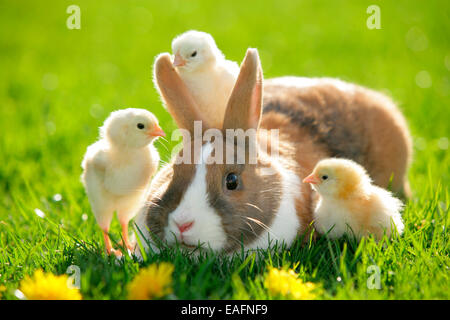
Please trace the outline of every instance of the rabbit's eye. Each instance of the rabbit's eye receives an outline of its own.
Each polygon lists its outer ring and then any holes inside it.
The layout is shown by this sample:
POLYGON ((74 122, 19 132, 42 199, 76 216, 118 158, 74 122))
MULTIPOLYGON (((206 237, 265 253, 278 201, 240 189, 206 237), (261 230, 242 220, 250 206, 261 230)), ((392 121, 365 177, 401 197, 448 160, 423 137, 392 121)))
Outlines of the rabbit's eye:
POLYGON ((191 55, 191 57, 195 57, 197 55, 197 51, 194 51, 191 55))
POLYGON ((232 173, 231 173, 227 175, 226 180, 226 186, 228 190, 235 190, 238 186, 238 177, 236 174, 232 173))
POLYGON ((146 126, 142 123, 138 123, 137 126, 138 129, 144 129, 145 127, 146 126))
POLYGON ((322 178, 322 180, 327 180, 328 178, 328 176, 327 175, 323 175, 322 178))

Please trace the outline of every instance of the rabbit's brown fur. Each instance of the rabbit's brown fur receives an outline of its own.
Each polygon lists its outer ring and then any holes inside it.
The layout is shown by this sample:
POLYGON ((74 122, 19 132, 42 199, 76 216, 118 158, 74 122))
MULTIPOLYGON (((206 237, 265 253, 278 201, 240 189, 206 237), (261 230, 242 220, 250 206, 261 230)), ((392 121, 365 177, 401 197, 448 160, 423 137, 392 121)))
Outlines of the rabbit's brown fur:
MULTIPOLYGON (((260 126, 267 129, 278 128, 283 132, 287 132, 291 141, 303 144, 296 150, 301 153, 297 161, 304 161, 305 153, 302 148, 308 136, 315 148, 325 152, 321 157, 338 157, 351 159, 363 165, 376 184, 384 188, 388 187, 392 175, 392 190, 398 194, 404 193, 409 196, 409 185, 405 177, 412 153, 412 144, 405 120, 391 100, 381 94, 359 86, 354 86, 353 92, 347 92, 325 82, 311 87, 300 88, 266 84, 264 99, 264 115, 260 126), (298 142, 300 136, 302 140, 298 142)), ((316 156, 314 165, 318 160, 316 156)))

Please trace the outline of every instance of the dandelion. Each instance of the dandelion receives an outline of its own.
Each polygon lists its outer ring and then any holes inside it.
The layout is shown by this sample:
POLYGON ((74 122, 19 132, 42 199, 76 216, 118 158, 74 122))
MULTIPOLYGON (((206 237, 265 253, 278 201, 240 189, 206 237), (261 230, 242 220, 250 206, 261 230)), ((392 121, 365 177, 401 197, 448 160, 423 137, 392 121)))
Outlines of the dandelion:
POLYGON ((78 289, 68 287, 67 283, 68 275, 62 275, 58 276, 50 273, 45 274, 42 270, 39 269, 34 272, 33 276, 26 276, 22 281, 19 289, 25 299, 32 300, 81 300, 82 297, 78 289))
POLYGON ((282 270, 274 268, 271 268, 265 278, 264 285, 273 296, 280 296, 291 299, 300 300, 310 300, 315 299, 317 295, 316 292, 317 286, 310 282, 303 282, 298 276, 292 269, 288 270, 282 270))
POLYGON ((141 270, 138 274, 128 286, 128 300, 147 300, 161 298, 172 292, 171 284, 172 280, 172 274, 174 270, 174 265, 164 262, 158 265, 153 264, 145 269, 141 270))
POLYGON ((6 286, 2 285, 0 285, 0 299, 2 299, 2 293, 7 290, 6 286))

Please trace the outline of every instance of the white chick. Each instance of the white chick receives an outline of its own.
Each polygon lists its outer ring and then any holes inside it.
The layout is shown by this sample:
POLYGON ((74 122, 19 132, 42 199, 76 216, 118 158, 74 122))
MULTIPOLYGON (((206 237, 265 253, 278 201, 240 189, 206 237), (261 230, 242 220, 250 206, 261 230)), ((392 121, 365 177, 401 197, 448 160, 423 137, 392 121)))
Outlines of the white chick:
POLYGON ((373 234, 377 240, 381 239, 385 230, 388 237, 392 235, 392 227, 396 228, 399 234, 403 233, 404 226, 400 212, 404 205, 389 192, 372 184, 369 176, 363 167, 353 161, 346 159, 331 158, 319 161, 311 174, 302 181, 311 184, 314 190, 318 192, 320 198, 314 211, 314 222, 318 233, 327 234, 332 239, 341 237, 344 233, 353 234, 359 239, 369 234, 373 234))
POLYGON ((103 232, 107 252, 120 256, 121 252, 112 248, 111 242, 108 235, 110 224, 115 210, 122 228, 122 235, 125 246, 132 250, 128 237, 128 223, 136 214, 144 200, 145 194, 151 178, 158 166, 159 160, 159 155, 152 143, 156 137, 166 136, 159 126, 156 118, 151 112, 141 109, 128 108, 123 110, 112 112, 100 129, 100 140, 89 146, 82 162, 83 173, 81 177, 93 212, 99 225, 103 232))
POLYGON ((237 63, 225 59, 224 55, 218 48, 212 36, 208 33, 190 30, 176 37, 172 43, 172 51, 174 55, 173 65, 176 69, 193 97, 208 124, 214 128, 222 128, 223 121, 228 100, 239 73, 239 67, 237 63))

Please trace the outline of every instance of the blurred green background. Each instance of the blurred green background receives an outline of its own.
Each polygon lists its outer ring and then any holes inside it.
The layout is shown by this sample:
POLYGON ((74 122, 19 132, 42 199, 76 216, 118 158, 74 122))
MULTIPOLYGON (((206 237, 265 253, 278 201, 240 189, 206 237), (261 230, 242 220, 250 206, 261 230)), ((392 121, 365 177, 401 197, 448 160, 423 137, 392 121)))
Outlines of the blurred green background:
MULTIPOLYGON (((49 218, 64 227, 67 232, 80 238, 101 240, 79 179, 81 172, 80 164, 87 146, 97 140, 98 128, 111 111, 127 107, 145 108, 156 114, 169 137, 175 125, 163 107, 151 80, 153 59, 159 52, 169 52, 172 39, 186 30, 195 29, 211 33, 228 59, 241 62, 247 47, 259 48, 265 78, 287 75, 336 77, 383 91, 395 100, 407 118, 414 140, 414 161, 409 176, 416 201, 438 185, 447 190, 449 184, 450 56, 450 6, 448 1, 367 1, 363 0, 341 1, 236 1, 154 1, 132 0, 11 1, 0 0, 0 231, 0 242, 4 248, 1 254, 16 263, 33 265, 33 258, 16 256, 12 232, 33 244, 43 239, 33 225, 34 208, 41 208, 49 218), (67 6, 77 4, 81 10, 81 30, 69 30, 66 26, 67 6), (368 29, 366 22, 370 14, 366 13, 367 6, 377 4, 381 10, 381 29, 368 29)), ((169 151, 174 143, 159 141, 157 145, 165 161, 169 160, 169 151)), ((438 196, 443 206, 448 206, 448 200, 443 192, 438 196)))

